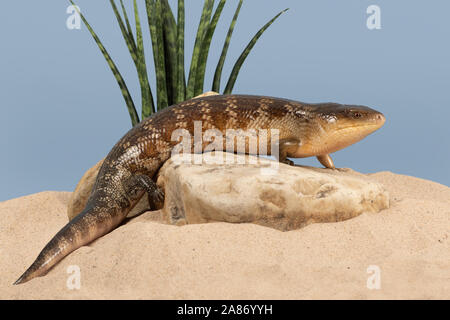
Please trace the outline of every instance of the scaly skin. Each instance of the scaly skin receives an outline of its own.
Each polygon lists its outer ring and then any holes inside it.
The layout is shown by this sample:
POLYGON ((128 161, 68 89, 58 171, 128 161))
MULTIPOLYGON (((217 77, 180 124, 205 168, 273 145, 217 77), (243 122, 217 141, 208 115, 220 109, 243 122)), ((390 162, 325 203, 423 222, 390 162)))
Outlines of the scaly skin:
MULTIPOLYGON (((286 157, 298 158, 316 156, 323 165, 329 168, 335 168, 329 154, 353 144, 381 127, 385 121, 384 115, 368 107, 342 105, 333 103, 309 104, 283 99, 257 96, 235 95, 218 95, 191 100, 165 109, 146 119, 129 131, 111 150, 100 169, 91 195, 84 210, 59 231, 44 248, 34 262, 14 284, 20 284, 42 275, 71 252, 116 228, 146 192, 156 201, 163 200, 163 192, 159 190, 153 180, 158 170, 170 156, 173 148, 179 141, 172 141, 172 132, 177 129, 185 129, 194 137, 194 121, 201 121, 203 132, 208 129, 216 129, 222 132, 225 138, 225 131, 229 129, 240 129, 245 130, 256 129, 279 129, 279 141, 272 141, 269 133, 267 151, 271 150, 270 143, 278 143, 280 152, 279 161, 289 162, 286 157)), ((203 141, 202 150, 211 142, 203 141)), ((194 152, 193 138, 190 152, 194 152)), ((248 143, 245 152, 249 153, 248 143)))

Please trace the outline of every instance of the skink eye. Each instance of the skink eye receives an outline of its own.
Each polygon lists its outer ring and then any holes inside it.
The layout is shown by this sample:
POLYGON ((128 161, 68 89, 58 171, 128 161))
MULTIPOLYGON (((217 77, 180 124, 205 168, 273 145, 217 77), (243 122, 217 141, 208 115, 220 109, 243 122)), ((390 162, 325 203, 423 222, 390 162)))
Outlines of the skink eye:
POLYGON ((361 118, 362 116, 362 114, 358 112, 354 112, 353 115, 354 118, 361 118))

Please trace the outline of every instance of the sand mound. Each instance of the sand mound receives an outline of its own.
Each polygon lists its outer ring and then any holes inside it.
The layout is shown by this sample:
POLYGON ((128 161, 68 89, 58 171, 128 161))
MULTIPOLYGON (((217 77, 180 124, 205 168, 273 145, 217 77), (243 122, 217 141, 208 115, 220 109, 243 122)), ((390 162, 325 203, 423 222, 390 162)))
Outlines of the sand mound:
POLYGON ((72 299, 76 298, 103 299, 133 299, 140 298, 157 299, 290 299, 313 298, 337 299, 396 298, 450 299, 450 188, 429 181, 385 172, 368 175, 373 180, 383 184, 391 195, 391 208, 378 213, 365 213, 353 219, 336 223, 313 224, 299 230, 284 232, 252 224, 209 223, 178 227, 164 224, 160 212, 147 213, 131 220, 107 235, 69 255, 46 275, 19 286, 11 285, 30 264, 48 241, 67 221, 66 210, 71 192, 44 192, 0 203, 0 299, 72 299), (81 289, 71 289, 66 285, 72 274, 66 272, 70 266, 79 266, 81 289), (367 284, 370 276, 369 287, 377 287, 368 269, 380 271, 380 289, 368 289, 367 284))

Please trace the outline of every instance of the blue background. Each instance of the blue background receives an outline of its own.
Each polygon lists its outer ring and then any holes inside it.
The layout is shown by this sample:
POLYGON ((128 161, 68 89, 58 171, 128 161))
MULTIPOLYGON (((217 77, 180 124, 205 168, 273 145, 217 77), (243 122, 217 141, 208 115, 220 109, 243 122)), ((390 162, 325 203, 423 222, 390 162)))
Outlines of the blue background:
MULTIPOLYGON (((326 0, 246 0, 233 36, 224 72, 223 86, 236 59, 255 32, 273 16, 284 8, 291 8, 263 36, 246 62, 235 88, 235 93, 270 95, 308 102, 334 102, 368 105, 384 113, 388 120, 382 129, 359 143, 333 155, 337 167, 349 167, 365 173, 387 170, 428 179, 450 186, 450 128, 450 87, 449 1, 375 0, 348 0, 344 1, 326 0), (368 30, 366 9, 371 3, 381 7, 382 30, 368 30)), ((9 1, 2 1, 0 13, 1 50, 0 55, 0 201, 45 190, 72 190, 83 173, 105 155, 115 143, 131 126, 122 96, 113 76, 92 38, 84 26, 79 30, 69 30, 66 26, 68 2, 59 0, 35 1, 9 1)), ((140 104, 140 95, 135 68, 123 40, 108 1, 78 0, 78 4, 115 60, 135 98, 136 105, 140 104)), ((210 90, 212 77, 229 23, 238 1, 229 0, 213 41, 205 91, 210 90)), ((186 61, 189 62, 203 0, 186 0, 186 61)), ((154 91, 153 65, 146 22, 144 23, 150 75, 154 91)), ((298 163, 320 165, 315 159, 302 159, 298 163)), ((145 22, 143 1, 139 1, 141 18, 145 22)), ((130 15, 132 1, 126 0, 130 15)))

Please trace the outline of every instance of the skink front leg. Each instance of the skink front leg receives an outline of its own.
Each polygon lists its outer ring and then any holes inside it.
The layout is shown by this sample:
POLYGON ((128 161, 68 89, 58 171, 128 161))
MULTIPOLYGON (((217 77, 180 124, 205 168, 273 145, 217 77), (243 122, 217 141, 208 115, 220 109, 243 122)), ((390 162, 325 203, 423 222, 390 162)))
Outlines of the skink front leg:
POLYGON ((300 141, 297 139, 284 139, 279 141, 279 155, 274 155, 277 159, 280 162, 293 166, 294 162, 286 158, 289 154, 293 154, 296 151, 300 144, 300 141))
POLYGON ((325 154, 327 155, 321 155, 317 156, 318 161, 324 166, 327 168, 331 169, 335 169, 334 163, 329 154, 325 154))

